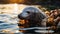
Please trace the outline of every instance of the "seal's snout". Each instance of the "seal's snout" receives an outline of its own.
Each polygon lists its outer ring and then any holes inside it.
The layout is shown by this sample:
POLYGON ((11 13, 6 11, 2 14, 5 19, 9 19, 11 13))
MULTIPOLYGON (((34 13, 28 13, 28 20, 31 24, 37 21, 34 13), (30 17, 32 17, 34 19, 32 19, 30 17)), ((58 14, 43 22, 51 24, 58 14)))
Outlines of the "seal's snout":
POLYGON ((20 13, 18 16, 19 19, 25 19, 20 13))
POLYGON ((18 16, 19 19, 22 18, 20 14, 18 16))

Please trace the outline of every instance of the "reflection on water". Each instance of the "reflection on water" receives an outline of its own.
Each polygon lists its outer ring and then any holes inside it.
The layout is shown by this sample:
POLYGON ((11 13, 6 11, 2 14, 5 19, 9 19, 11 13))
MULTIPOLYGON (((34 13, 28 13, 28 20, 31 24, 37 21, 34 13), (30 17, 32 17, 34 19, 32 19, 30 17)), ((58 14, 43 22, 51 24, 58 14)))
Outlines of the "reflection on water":
MULTIPOLYGON (((0 33, 7 33, 8 34, 10 33, 10 34, 18 33, 18 34, 46 34, 46 33, 53 33, 54 31, 53 30, 47 30, 49 27, 31 27, 31 28, 25 28, 24 26, 18 26, 17 22, 18 23, 18 18, 16 17, 16 14, 13 15, 14 14, 10 15, 10 14, 0 14, 0 33), (14 16, 14 17, 13 17, 14 16)), ((24 24, 24 20, 22 20, 23 22, 21 24, 24 24)), ((21 6, 20 9, 24 9, 21 6)), ((16 7, 17 5, 15 6, 15 8, 18 8, 18 7, 16 7)), ((18 9, 16 9, 16 12, 18 9)), ((29 26, 26 26, 26 27, 29 27, 29 26)), ((27 20, 26 22, 28 22, 27 20)), ((7 12, 10 13, 10 12, 7 12)), ((7 9, 8 10, 8 9, 7 9)), ((15 10, 15 9, 14 9, 15 10)), ((10 11, 10 10, 9 10, 10 11)), ((20 21, 21 22, 21 21, 20 21)))
MULTIPOLYGON (((27 34, 40 34, 40 32, 44 32, 45 30, 45 34, 47 32, 46 29, 50 27, 45 28, 47 27, 36 27, 28 28, 24 28, 22 25, 21 28, 17 26, 19 25, 17 24, 18 22, 18 18, 17 17, 13 19, 13 18, 8 15, 2 14, 4 15, 0 14, 0 33, 14 33, 27 34), (39 30, 42 29, 44 30, 39 30), (16 24, 16 22, 17 22, 17 23, 16 24)), ((54 32, 53 30, 52 32, 54 32)), ((24 20, 23 19, 23 21, 24 21, 24 20)))
POLYGON ((0 33, 1 33, 5 32, 4 33, 8 32, 6 33, 11 32, 18 33, 18 29, 17 20, 16 18, 13 18, 8 15, 2 14, 4 15, 0 14, 0 33))

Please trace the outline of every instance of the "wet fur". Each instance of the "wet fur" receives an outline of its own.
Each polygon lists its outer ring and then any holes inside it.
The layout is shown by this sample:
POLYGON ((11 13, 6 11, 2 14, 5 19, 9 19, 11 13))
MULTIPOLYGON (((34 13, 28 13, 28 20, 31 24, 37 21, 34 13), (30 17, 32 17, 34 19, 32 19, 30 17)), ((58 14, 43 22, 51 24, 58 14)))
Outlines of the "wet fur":
MULTIPOLYGON (((22 12, 21 14, 18 15, 18 17, 20 19, 28 20, 30 22, 23 24, 23 26, 26 26, 26 27, 28 26, 28 27, 40 27, 43 26, 43 24, 41 24, 44 18, 46 18, 46 16, 43 14, 45 12, 41 13, 42 11, 37 11, 37 12, 35 11, 35 12, 31 12, 30 15, 27 16, 27 18, 24 17, 22 17, 22 15, 24 12, 22 12)), ((20 27, 22 24, 18 24, 20 27)), ((34 7, 31 7, 31 8, 34 8, 34 7)), ((38 10, 37 8, 36 10, 38 10)), ((30 7, 29 7, 30 8, 30 7)), ((26 8, 25 8, 26 9, 26 8)), ((46 25, 45 25, 46 26, 46 25)))

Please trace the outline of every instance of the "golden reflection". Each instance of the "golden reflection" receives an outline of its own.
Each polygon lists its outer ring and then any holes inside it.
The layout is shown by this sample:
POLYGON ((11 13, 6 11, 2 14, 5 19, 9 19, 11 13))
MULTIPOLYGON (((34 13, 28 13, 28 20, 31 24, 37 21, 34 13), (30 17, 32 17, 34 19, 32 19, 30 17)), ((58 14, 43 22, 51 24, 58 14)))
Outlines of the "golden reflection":
POLYGON ((24 30, 18 30, 21 32, 27 32, 24 30))
POLYGON ((1 32, 6 32, 7 33, 11 31, 9 30, 4 30, 1 32))
POLYGON ((28 22, 30 21, 26 20, 20 20, 18 24, 20 24, 19 28, 25 28, 29 27, 29 23, 28 22))
POLYGON ((9 0, 9 3, 24 3, 26 1, 22 0, 9 0))
POLYGON ((24 28, 24 26, 19 26, 19 28, 24 28))
POLYGON ((25 20, 20 20, 20 22, 19 20, 20 24, 25 24, 25 20))
POLYGON ((45 11, 45 14, 48 16, 50 16, 50 12, 49 11, 45 11))
POLYGON ((19 20, 20 24, 24 24, 28 23, 28 20, 20 20, 20 22, 19 20))
POLYGON ((53 17, 49 17, 48 20, 48 22, 53 22, 54 20, 54 18, 53 17))
MULTIPOLYGON (((21 28, 28 28, 29 27, 29 23, 28 22, 30 21, 26 20, 20 20, 18 24, 18 27, 21 28)), ((20 30, 18 31, 24 33, 28 31, 25 30, 20 30)))

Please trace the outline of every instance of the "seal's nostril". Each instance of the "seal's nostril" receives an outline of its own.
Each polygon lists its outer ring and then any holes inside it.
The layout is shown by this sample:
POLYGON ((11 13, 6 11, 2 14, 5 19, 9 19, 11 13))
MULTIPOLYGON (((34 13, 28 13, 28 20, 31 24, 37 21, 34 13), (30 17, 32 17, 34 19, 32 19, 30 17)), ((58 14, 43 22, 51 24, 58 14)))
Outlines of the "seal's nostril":
POLYGON ((27 11, 28 14, 31 12, 27 11))
POLYGON ((20 19, 20 15, 18 15, 19 20, 20 19))
POLYGON ((20 19, 24 19, 19 13, 18 18, 20 19))

